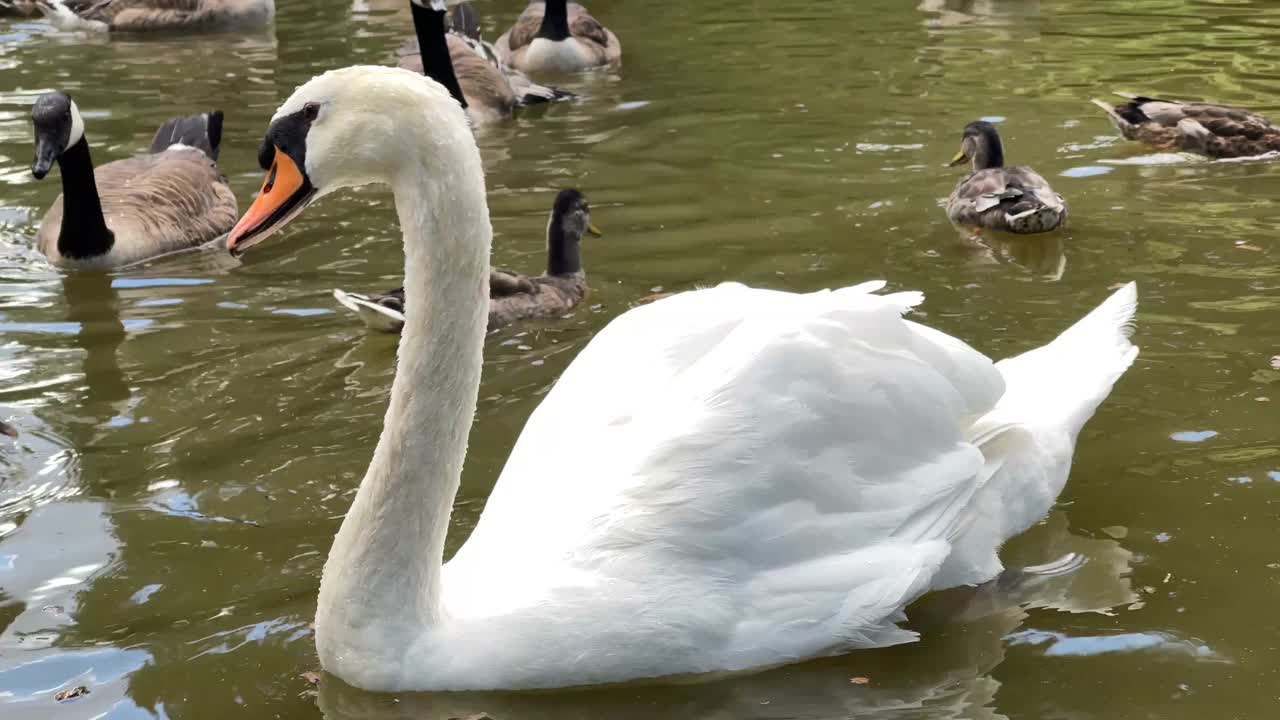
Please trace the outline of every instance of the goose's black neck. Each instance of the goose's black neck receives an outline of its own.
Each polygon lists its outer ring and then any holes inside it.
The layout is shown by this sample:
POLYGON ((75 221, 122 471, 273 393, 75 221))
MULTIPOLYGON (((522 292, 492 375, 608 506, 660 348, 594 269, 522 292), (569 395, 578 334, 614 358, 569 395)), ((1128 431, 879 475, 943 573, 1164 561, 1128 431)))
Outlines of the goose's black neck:
POLYGON ((445 32, 445 24, 446 12, 431 9, 415 3, 411 3, 415 32, 417 37, 424 74, 444 86, 464 109, 468 106, 453 68, 445 32))
POLYGON ((76 259, 85 259, 105 254, 111 250, 115 241, 113 232, 107 227, 96 183, 87 139, 83 136, 79 141, 62 153, 58 159, 63 189, 63 210, 57 246, 61 256, 76 259))
POLYGON ((547 228, 548 255, 547 274, 551 276, 562 276, 577 273, 582 271, 580 251, 581 237, 566 231, 560 217, 553 217, 547 228))
POLYGON ((567 13, 567 0, 546 0, 544 8, 544 14, 538 34, 539 37, 554 41, 560 41, 570 38, 570 32, 567 13))

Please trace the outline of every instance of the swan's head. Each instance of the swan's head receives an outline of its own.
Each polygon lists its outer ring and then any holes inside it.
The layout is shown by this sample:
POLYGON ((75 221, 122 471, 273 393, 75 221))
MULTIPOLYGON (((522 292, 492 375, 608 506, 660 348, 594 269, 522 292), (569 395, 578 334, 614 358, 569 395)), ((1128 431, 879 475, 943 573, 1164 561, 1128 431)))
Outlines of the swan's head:
POLYGON ((84 124, 78 108, 69 95, 60 91, 55 91, 39 96, 32 108, 32 118, 35 135, 35 154, 32 166, 32 174, 38 179, 44 179, 53 164, 65 151, 79 142, 84 136, 84 124))
POLYGON ((465 112, 437 82, 406 70, 373 66, 357 66, 327 72, 303 84, 275 113, 259 150, 259 165, 268 172, 258 196, 228 236, 227 248, 237 254, 275 233, 319 197, 340 188, 391 182, 410 164, 431 166, 431 153, 444 143, 472 142, 465 112))

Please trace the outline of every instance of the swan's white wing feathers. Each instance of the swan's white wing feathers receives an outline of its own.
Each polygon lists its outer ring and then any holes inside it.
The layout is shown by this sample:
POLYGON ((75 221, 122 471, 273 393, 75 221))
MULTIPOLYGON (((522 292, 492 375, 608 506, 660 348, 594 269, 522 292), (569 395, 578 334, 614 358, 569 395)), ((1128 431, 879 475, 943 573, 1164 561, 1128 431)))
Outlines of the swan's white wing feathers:
POLYGON ((529 420, 472 536, 446 568, 455 612, 499 612, 577 593, 583 596, 629 578, 646 578, 646 586, 627 589, 637 607, 668 614, 667 622, 724 628, 723 643, 807 654, 823 651, 813 643, 889 644, 913 637, 892 627, 904 605, 925 590, 947 554, 947 542, 964 530, 963 511, 978 488, 986 460, 966 438, 972 417, 992 408, 1004 388, 990 360, 962 343, 902 320, 901 314, 922 299, 918 293, 872 295, 880 283, 802 296, 730 285, 679 295, 626 313, 598 335, 571 365, 529 420), (747 627, 793 627, 770 640, 740 641, 747 627), (478 569, 501 576, 502 593, 490 593, 478 569), (796 623, 809 623, 809 633, 795 632, 796 623))

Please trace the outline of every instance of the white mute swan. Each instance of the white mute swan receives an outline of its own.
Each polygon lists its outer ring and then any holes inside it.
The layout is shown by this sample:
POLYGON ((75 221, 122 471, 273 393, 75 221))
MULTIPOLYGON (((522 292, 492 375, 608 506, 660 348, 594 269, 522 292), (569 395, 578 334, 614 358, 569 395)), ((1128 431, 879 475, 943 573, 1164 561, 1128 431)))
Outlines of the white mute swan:
POLYGON ((1051 343, 997 365, 959 340, 901 318, 922 296, 914 291, 876 296, 880 281, 811 295, 754 289, 735 284, 680 294, 623 313, 582 350, 530 418, 471 536, 447 565, 441 556, 477 401, 488 306, 491 231, 480 158, 463 110, 439 84, 403 69, 355 67, 325 73, 297 89, 272 118, 259 157, 268 174, 260 195, 227 238, 233 253, 266 239, 323 192, 375 182, 390 183, 404 236, 407 318, 382 436, 325 564, 314 627, 321 666, 352 685, 375 691, 560 687, 675 674, 741 670, 915 639, 897 625, 907 604, 926 591, 989 580, 1001 570, 997 548, 1045 515, 1066 481, 1076 435, 1138 353, 1127 339, 1137 299, 1130 283, 1051 343))

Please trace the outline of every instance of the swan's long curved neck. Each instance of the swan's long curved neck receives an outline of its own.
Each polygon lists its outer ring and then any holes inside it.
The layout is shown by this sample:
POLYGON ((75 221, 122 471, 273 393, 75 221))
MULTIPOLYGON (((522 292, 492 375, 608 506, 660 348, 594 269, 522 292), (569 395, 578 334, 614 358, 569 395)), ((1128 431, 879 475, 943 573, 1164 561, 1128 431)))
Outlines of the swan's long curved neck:
POLYGON ((115 243, 114 233, 107 226, 97 186, 87 138, 81 137, 79 141, 63 152, 58 159, 63 189, 63 213, 57 243, 59 255, 69 258, 81 259, 99 256, 110 251, 115 243))
POLYGON ((452 505, 459 483, 478 394, 488 303, 488 267, 491 232, 479 154, 464 122, 455 137, 424 137, 407 146, 426 148, 434 157, 406 163, 393 180, 396 207, 404 235, 406 323, 399 346, 397 369, 383 431, 365 477, 331 549, 321 583, 316 620, 316 641, 323 666, 351 678, 374 667, 396 668, 415 642, 445 617, 440 601, 443 551, 452 505))

